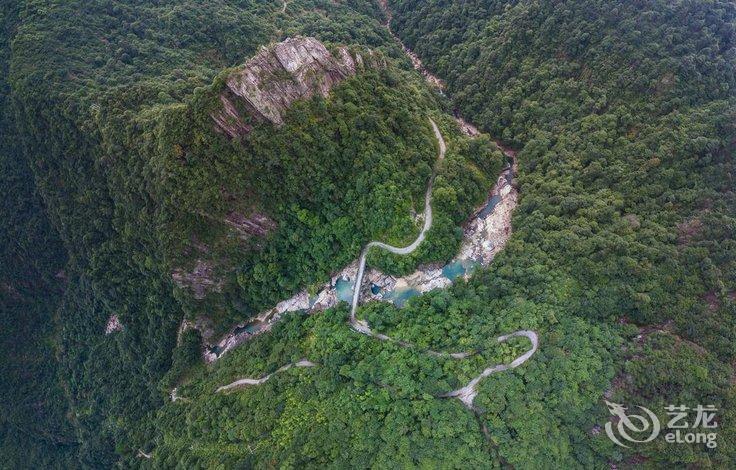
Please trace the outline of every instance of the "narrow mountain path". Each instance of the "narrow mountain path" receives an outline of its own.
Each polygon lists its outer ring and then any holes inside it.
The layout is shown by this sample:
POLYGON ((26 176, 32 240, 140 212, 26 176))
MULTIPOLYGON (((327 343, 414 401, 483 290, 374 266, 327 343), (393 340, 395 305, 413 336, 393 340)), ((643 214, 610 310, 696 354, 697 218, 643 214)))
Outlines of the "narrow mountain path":
POLYGON ((429 119, 439 146, 439 150, 438 157, 432 172, 425 196, 424 219, 424 224, 417 238, 409 245, 405 247, 395 247, 379 241, 370 241, 362 251, 360 256, 352 301, 350 316, 350 322, 355 328, 358 323, 355 318, 355 314, 357 309, 365 267, 367 254, 371 248, 375 247, 383 249, 395 254, 404 255, 412 253, 421 244, 433 222, 431 199, 434 180, 439 162, 443 160, 446 152, 446 144, 436 123, 431 118, 429 119))
POLYGON ((226 391, 251 385, 261 385, 270 379, 273 375, 287 370, 293 367, 315 367, 317 364, 305 359, 303 359, 297 362, 285 365, 278 369, 274 372, 258 379, 248 378, 244 378, 220 387, 216 391, 217 393, 226 391))
MULTIPOLYGON (((393 339, 386 335, 373 332, 368 322, 356 318, 357 307, 359 303, 362 283, 367 255, 370 249, 375 247, 386 250, 392 253, 403 255, 410 254, 421 244, 432 224, 432 215, 431 196, 437 167, 444 158, 446 150, 446 144, 436 123, 430 118, 431 123, 439 148, 438 157, 430 179, 425 197, 424 224, 417 238, 409 245, 405 247, 396 247, 377 241, 369 242, 361 253, 354 289, 349 322, 352 328, 356 331, 383 341, 390 341, 395 342, 405 347, 414 347, 409 343, 393 339)), ((526 337, 531 341, 532 347, 525 353, 510 363, 491 366, 482 371, 480 375, 472 379, 469 384, 462 388, 440 395, 440 397, 458 397, 468 408, 473 408, 473 402, 477 394, 477 385, 484 378, 494 373, 518 367, 529 359, 536 351, 538 347, 538 336, 534 331, 522 330, 510 334, 498 337, 496 342, 501 343, 513 337, 526 337)), ((424 353, 439 357, 447 356, 457 359, 463 359, 478 352, 477 351, 452 353, 446 353, 429 350, 424 353)))
MULTIPOLYGON (((397 247, 378 241, 370 241, 361 252, 352 301, 349 319, 349 325, 357 332, 384 341, 394 342, 404 347, 415 347, 410 343, 395 339, 383 334, 373 332, 368 322, 356 318, 357 307, 360 300, 361 285, 363 280, 367 254, 371 248, 380 248, 399 255, 406 255, 412 253, 421 244, 432 225, 432 191, 438 165, 444 158, 446 151, 446 144, 436 123, 430 117, 430 121, 438 146, 438 156, 430 178, 425 196, 424 219, 424 224, 417 238, 410 244, 404 247, 397 247)), ((502 343, 513 337, 524 337, 529 338, 532 348, 508 364, 501 364, 490 366, 484 370, 464 387, 439 395, 438 398, 458 398, 468 409, 474 409, 473 404, 474 400, 477 395, 477 386, 482 379, 494 373, 516 368, 526 362, 538 349, 538 336, 535 332, 528 330, 522 330, 496 338, 496 343, 502 343)), ((293 367, 314 367, 314 363, 305 359, 301 361, 283 366, 273 373, 260 378, 244 378, 218 388, 215 392, 222 392, 246 386, 262 385, 275 374, 289 369, 293 367)), ((447 353, 428 350, 423 353, 438 357, 450 357, 454 359, 463 359, 478 353, 478 351, 447 353)))
POLYGON ((439 397, 457 398, 461 400, 467 407, 472 409, 474 400, 477 395, 477 386, 481 379, 489 376, 494 373, 499 372, 518 367, 528 360, 536 351, 538 347, 538 336, 534 331, 526 330, 522 330, 510 334, 498 337, 496 342, 501 343, 513 337, 527 337, 531 342, 532 348, 509 364, 505 364, 495 365, 487 368, 478 376, 472 379, 466 386, 442 395, 439 397))

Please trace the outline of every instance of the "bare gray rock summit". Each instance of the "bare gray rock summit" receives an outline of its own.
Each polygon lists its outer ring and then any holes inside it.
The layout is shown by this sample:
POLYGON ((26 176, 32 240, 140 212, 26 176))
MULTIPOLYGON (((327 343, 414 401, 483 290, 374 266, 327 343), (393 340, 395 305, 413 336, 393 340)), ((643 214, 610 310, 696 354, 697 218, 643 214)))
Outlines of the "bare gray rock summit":
POLYGON ((252 122, 270 122, 277 126, 282 124, 284 114, 295 101, 312 97, 317 93, 326 97, 332 88, 364 67, 381 66, 374 54, 367 50, 360 52, 343 46, 336 48, 334 56, 319 40, 309 37, 294 37, 261 49, 259 53, 233 72, 226 80, 226 87, 220 95, 223 108, 211 114, 217 130, 233 138, 246 135, 252 130, 252 122))

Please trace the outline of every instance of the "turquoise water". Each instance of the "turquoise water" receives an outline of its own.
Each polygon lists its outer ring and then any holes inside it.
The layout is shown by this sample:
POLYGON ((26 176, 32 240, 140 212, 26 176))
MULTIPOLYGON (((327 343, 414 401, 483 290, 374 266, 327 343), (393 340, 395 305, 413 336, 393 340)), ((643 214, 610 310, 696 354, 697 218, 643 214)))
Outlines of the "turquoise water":
POLYGON ((352 281, 339 278, 336 283, 335 287, 336 293, 337 298, 342 301, 348 302, 352 301, 353 292, 354 288, 354 282, 352 281))
POLYGON ((452 281, 466 274, 472 273, 480 264, 478 261, 470 259, 465 259, 463 260, 455 261, 446 265, 442 271, 443 276, 452 281))
POLYGON ((416 289, 411 287, 399 289, 390 292, 383 297, 391 300, 396 306, 400 308, 403 307, 406 302, 409 299, 418 295, 420 295, 420 291, 416 289))
POLYGON ((244 332, 252 333, 256 332, 261 329, 262 325, 259 323, 249 323, 244 326, 235 328, 232 332, 236 335, 244 332))
MULTIPOLYGON (((489 200, 484 208, 478 213, 478 217, 484 219, 492 213, 498 203, 501 202, 501 197, 498 195, 493 195, 489 200)), ((513 171, 508 171, 505 176, 505 178, 508 184, 511 184, 513 179, 513 171)))
POLYGON ((481 265, 480 261, 472 260, 473 259, 468 259, 462 261, 466 271, 465 272, 466 274, 470 274, 477 268, 481 265))
POLYGON ((491 197, 491 198, 483 209, 479 212, 478 217, 485 219, 488 215, 492 213, 497 204, 501 201, 501 197, 499 195, 495 195, 491 197))
MULTIPOLYGON (((442 270, 442 275, 452 281, 464 275, 473 271, 480 263, 474 260, 460 260, 445 265, 442 270)), ((383 298, 391 301, 396 306, 400 308, 411 298, 422 294, 419 290, 413 287, 406 287, 390 291, 384 291, 383 298)), ((354 281, 339 278, 336 282, 335 286, 336 296, 340 301, 351 302, 354 288, 354 281)), ((258 332, 267 325, 259 322, 252 322, 241 327, 235 328, 232 332, 236 335, 246 332, 253 334, 258 332)), ((382 290, 381 286, 371 283, 371 292, 375 295, 379 294, 382 290)), ((215 345, 209 350, 219 356, 221 352, 220 348, 215 345)), ((317 295, 310 299, 310 308, 317 299, 317 295)))
MULTIPOLYGON (((473 260, 461 260, 450 263, 443 267, 442 271, 442 275, 451 281, 475 270, 481 264, 477 261, 473 260)), ((420 295, 421 293, 418 289, 410 286, 390 291, 384 291, 383 298, 392 302, 399 308, 403 307, 410 298, 420 295)))
POLYGON ((462 261, 455 261, 445 266, 442 270, 443 276, 452 281, 461 276, 465 274, 466 268, 462 261))

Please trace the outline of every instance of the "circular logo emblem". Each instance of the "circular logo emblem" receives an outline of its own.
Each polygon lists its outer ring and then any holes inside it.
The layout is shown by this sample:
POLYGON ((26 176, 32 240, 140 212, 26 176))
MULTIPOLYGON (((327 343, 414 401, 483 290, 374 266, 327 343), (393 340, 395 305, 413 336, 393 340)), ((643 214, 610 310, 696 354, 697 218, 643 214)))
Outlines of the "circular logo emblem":
POLYGON ((642 406, 636 406, 644 412, 644 414, 628 414, 627 409, 622 405, 606 401, 610 413, 619 418, 615 430, 612 422, 607 422, 605 426, 606 432, 609 438, 616 444, 622 447, 630 447, 622 442, 622 440, 634 443, 643 443, 650 442, 658 436, 660 431, 660 423, 656 415, 648 409, 642 406), (649 435, 643 439, 632 438, 632 434, 639 436, 649 431, 649 435))

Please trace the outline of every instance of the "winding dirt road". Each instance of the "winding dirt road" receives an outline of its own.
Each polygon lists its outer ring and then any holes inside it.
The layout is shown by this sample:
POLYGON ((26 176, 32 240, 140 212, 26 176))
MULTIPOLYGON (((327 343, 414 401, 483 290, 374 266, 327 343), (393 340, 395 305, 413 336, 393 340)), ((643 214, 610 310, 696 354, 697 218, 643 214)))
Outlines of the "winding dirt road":
MULTIPOLYGON (((425 197, 424 224, 417 238, 409 245, 405 247, 397 247, 376 241, 369 242, 361 253, 354 289, 349 321, 352 328, 356 331, 383 341, 390 341, 395 342, 405 347, 414 347, 409 343, 392 339, 386 335, 373 332, 366 320, 357 320, 356 315, 357 307, 359 303, 361 288, 367 255, 370 249, 374 247, 383 249, 396 254, 404 255, 412 253, 421 243, 425 239, 426 233, 432 225, 432 217, 431 194, 438 164, 445 158, 446 144, 436 123, 430 118, 430 122, 439 146, 438 158, 429 181, 425 197)), ((499 344, 513 337, 525 337, 530 340, 532 347, 525 353, 517 358, 509 364, 502 364, 491 366, 482 371, 480 375, 472 379, 465 387, 440 395, 440 397, 459 398, 467 407, 472 409, 474 400, 477 395, 477 385, 484 378, 494 373, 516 368, 528 360, 538 350, 538 336, 535 332, 528 330, 523 330, 501 336, 496 339, 499 344)), ((429 350, 424 352, 437 357, 448 356, 455 359, 462 359, 477 353, 479 351, 450 353, 445 353, 429 350)))
POLYGON ((234 389, 252 385, 261 385, 270 379, 273 375, 287 370, 293 367, 315 367, 317 364, 305 359, 303 359, 295 363, 291 363, 281 367, 274 372, 258 379, 246 378, 240 379, 227 385, 222 386, 217 389, 216 393, 227 391, 234 389))
MULTIPOLYGON (((430 122, 438 143, 438 156, 425 195, 424 224, 417 238, 410 244, 404 247, 397 247, 377 241, 371 241, 365 246, 360 255, 358 272, 356 278, 352 300, 349 322, 350 326, 357 332, 384 341, 394 342, 404 347, 415 347, 410 343, 395 339, 383 334, 373 332, 368 322, 356 318, 357 307, 360 300, 361 285, 363 280, 367 254, 371 248, 380 248, 399 255, 406 255, 412 253, 424 240, 427 232, 431 227, 433 219, 431 201, 433 185, 438 165, 444 158, 446 150, 446 144, 436 123, 430 118, 430 122)), ((523 354, 508 364, 500 364, 489 366, 462 388, 439 395, 438 398, 457 398, 467 407, 474 410, 473 403, 477 393, 477 387, 481 380, 495 373, 518 367, 527 361, 538 349, 538 336, 536 332, 528 330, 522 330, 496 338, 496 343, 502 343, 513 337, 527 337, 531 343, 531 348, 523 354)), ((317 365, 305 359, 298 362, 283 366, 273 373, 260 378, 244 378, 218 388, 215 392, 222 392, 246 386, 261 385, 271 378, 275 374, 289 369, 293 367, 313 367, 317 365)), ((464 359, 481 351, 459 352, 449 353, 425 350, 424 353, 437 357, 449 357, 455 359, 464 359)))
POLYGON ((528 330, 521 330, 510 334, 498 337, 496 342, 501 343, 513 337, 527 337, 531 342, 532 348, 509 364, 503 364, 492 366, 487 368, 478 376, 473 379, 464 387, 441 395, 441 397, 456 398, 460 399, 468 408, 473 408, 473 404, 474 400, 477 395, 477 384, 484 378, 489 376, 494 373, 516 368, 528 360, 536 351, 538 347, 538 336, 535 332, 528 330))
POLYGON ((379 241, 372 241, 368 243, 361 253, 359 260, 359 265, 355 283, 350 315, 350 322, 355 328, 358 323, 355 318, 355 314, 357 309, 365 267, 367 255, 370 249, 374 247, 383 249, 395 254, 404 255, 412 253, 422 242, 425 238, 427 232, 431 226, 433 221, 431 202, 432 190, 438 164, 443 160, 446 152, 446 144, 436 123, 430 118, 430 122, 439 146, 439 151, 437 161, 432 172, 425 196, 424 223, 422 228, 417 238, 409 245, 405 247, 395 247, 379 241))

